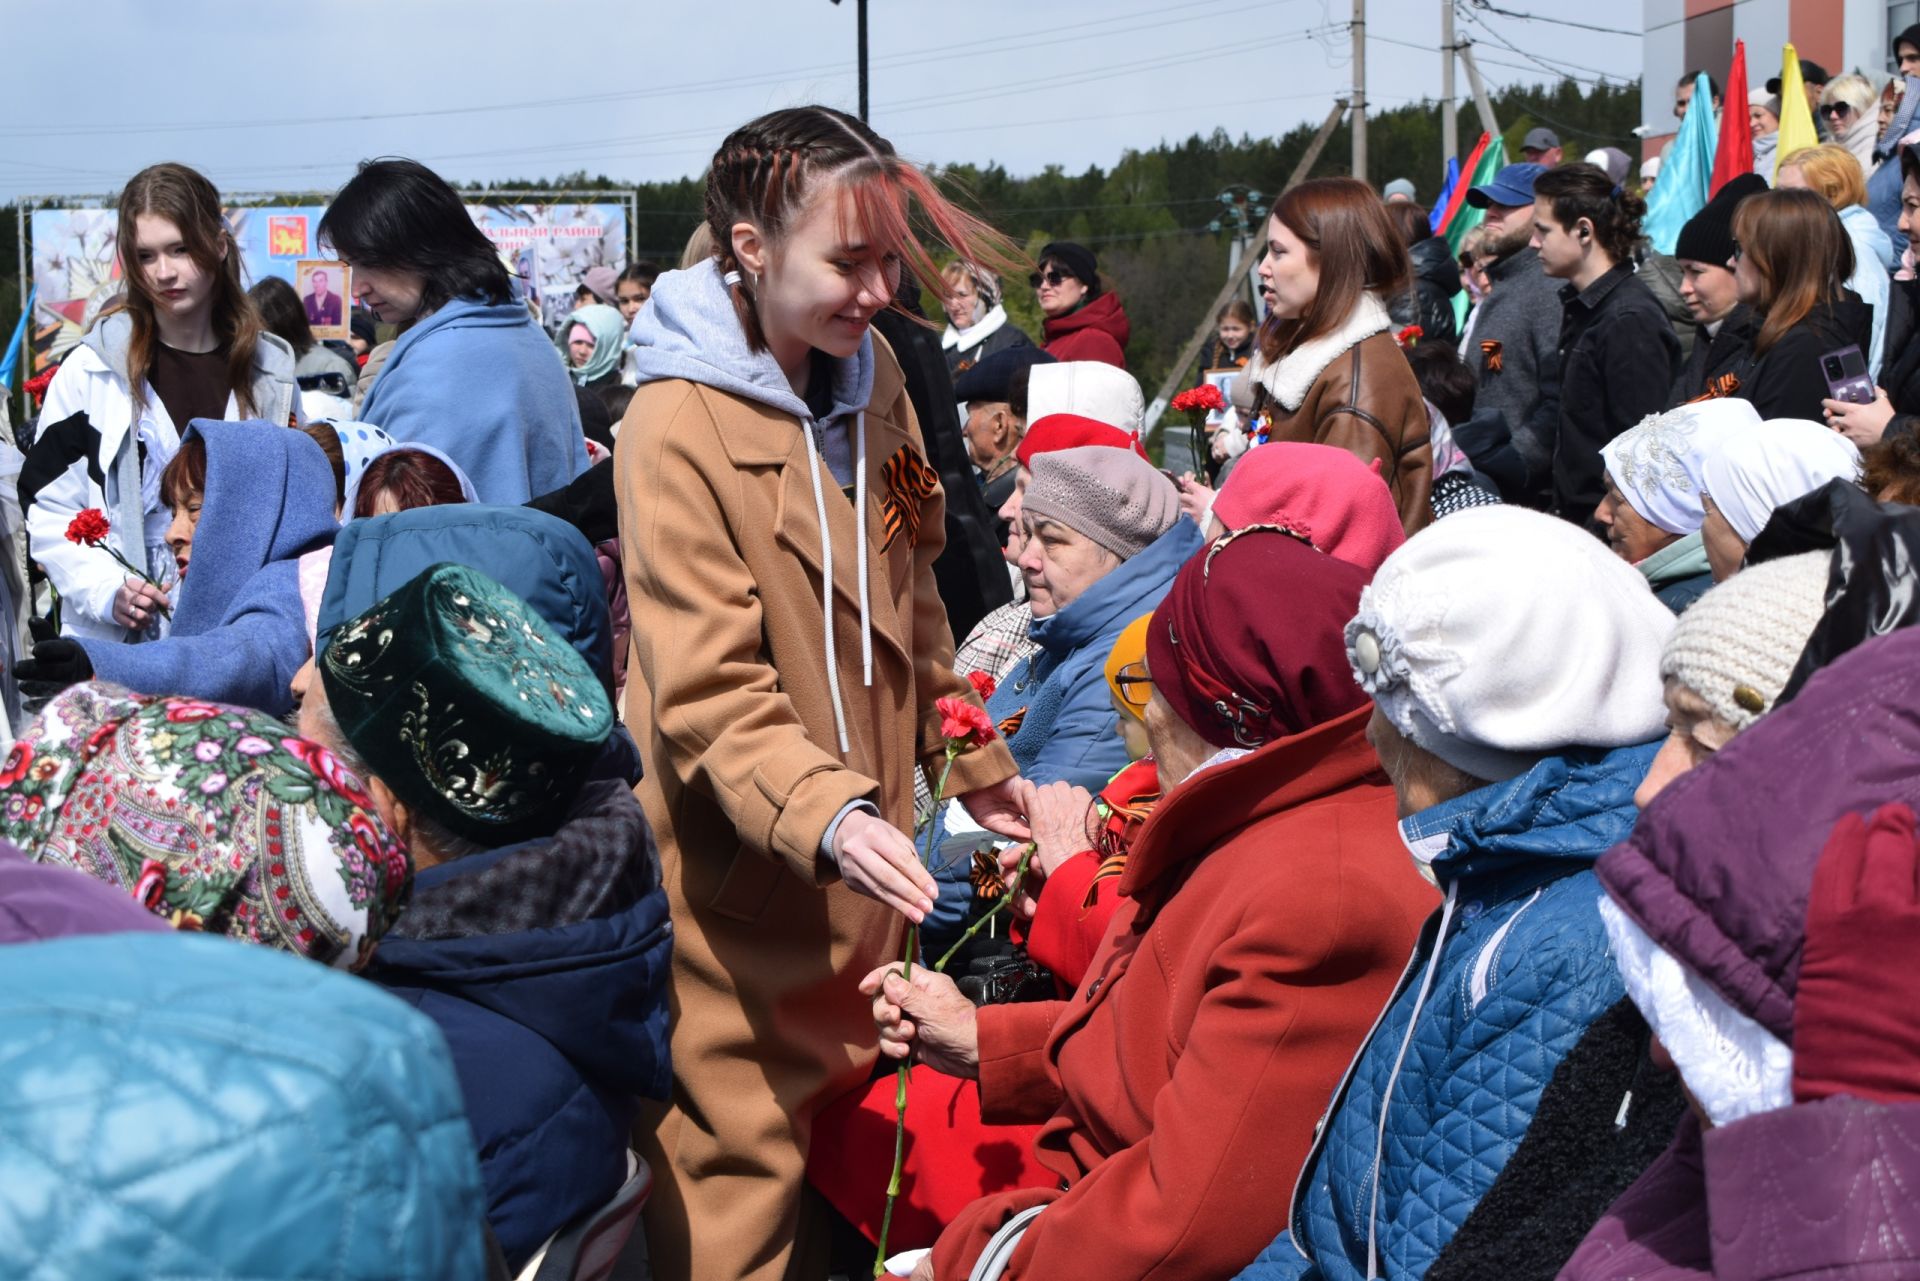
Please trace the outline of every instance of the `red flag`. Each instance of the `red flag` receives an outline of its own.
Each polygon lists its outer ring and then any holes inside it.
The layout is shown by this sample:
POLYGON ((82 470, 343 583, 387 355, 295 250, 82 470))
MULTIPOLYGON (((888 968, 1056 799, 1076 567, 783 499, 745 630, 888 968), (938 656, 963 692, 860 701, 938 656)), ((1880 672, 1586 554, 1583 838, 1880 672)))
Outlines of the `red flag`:
POLYGON ((1448 227, 1464 205, 1467 193, 1473 184, 1472 179, 1483 153, 1490 143, 1491 135, 1483 132, 1478 142, 1460 167, 1460 175, 1436 234, 1444 235, 1448 227))
POLYGON ((1743 41, 1736 40, 1725 96, 1709 190, 1710 197, 1735 176, 1753 171, 1753 143, 1747 107, 1748 94, 1746 60, 1743 41))

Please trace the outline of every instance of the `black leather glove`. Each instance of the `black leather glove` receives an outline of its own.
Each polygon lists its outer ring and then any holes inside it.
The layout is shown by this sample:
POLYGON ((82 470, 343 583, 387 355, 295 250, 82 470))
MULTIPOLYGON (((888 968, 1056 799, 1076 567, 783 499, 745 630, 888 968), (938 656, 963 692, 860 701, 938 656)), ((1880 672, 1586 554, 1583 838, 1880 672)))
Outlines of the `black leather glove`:
POLYGON ((94 671, 85 649, 78 641, 63 636, 33 644, 32 658, 16 662, 15 675, 23 694, 30 699, 46 698, 71 685, 91 679, 94 671))

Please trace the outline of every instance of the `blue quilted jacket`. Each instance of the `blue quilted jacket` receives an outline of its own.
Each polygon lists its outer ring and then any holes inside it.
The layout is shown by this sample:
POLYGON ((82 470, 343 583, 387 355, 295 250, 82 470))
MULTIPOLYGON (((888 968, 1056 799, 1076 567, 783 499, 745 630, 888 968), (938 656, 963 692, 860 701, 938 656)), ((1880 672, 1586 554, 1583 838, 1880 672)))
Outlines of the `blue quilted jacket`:
POLYGON ((0 1223, 0 1276, 65 1281, 147 1281, 154 1278, 355 1279, 359 1281, 464 1281, 485 1276, 480 1178, 447 1046, 430 1021, 362 980, 286 954, 221 938, 166 932, 88 936, 0 946, 0 1223))
POLYGON ((1594 859, 1628 835, 1638 813, 1631 799, 1658 746, 1647 744, 1608 751, 1585 750, 1546 759, 1518 778, 1469 793, 1403 821, 1403 834, 1416 857, 1428 862, 1447 896, 1441 911, 1429 921, 1398 991, 1348 1072, 1295 1189, 1290 1226, 1241 1276, 1254 1281, 1300 1278, 1355 1279, 1371 1275, 1413 1279, 1424 1275, 1488 1189, 1525 1135, 1545 1084, 1590 1023, 1623 995, 1596 906, 1601 891, 1591 869, 1594 859))

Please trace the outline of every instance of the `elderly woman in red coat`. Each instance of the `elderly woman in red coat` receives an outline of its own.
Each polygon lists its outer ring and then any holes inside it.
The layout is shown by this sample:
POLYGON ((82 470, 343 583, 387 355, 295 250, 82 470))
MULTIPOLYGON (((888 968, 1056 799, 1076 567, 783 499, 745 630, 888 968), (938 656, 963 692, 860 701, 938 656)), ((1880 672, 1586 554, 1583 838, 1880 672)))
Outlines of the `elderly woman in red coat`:
POLYGON ((1364 735, 1368 711, 1347 670, 1342 633, 1369 573, 1282 532, 1262 528, 1229 537, 1187 564, 1149 625, 1148 666, 1155 686, 1146 721, 1167 794, 1141 834, 1122 875, 1122 901, 1078 990, 1070 1000, 975 1009, 945 976, 915 968, 910 984, 890 967, 867 976, 883 1053, 977 1080, 985 1119, 1043 1123, 1035 1153, 1059 1186, 997 1193, 974 1203, 941 1235, 915 1276, 963 1280, 990 1238, 1015 1213, 1042 1205, 1013 1254, 1005 1277, 1231 1278, 1284 1227, 1286 1188, 1306 1155, 1316 1121, 1378 1008, 1388 999, 1434 898, 1398 841, 1393 794, 1364 735))

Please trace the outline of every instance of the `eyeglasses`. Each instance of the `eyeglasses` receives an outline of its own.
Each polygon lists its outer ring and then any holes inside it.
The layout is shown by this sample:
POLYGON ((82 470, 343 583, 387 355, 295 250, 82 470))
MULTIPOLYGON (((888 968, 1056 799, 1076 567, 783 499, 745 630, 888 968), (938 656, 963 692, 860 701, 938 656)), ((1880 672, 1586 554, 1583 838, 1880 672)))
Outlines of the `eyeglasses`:
POLYGON ((1136 660, 1125 665, 1115 674, 1114 682, 1123 700, 1131 706, 1144 708, 1150 700, 1153 682, 1143 662, 1136 660), (1145 687, 1140 693, 1135 693, 1135 687, 1145 687))
POLYGON ((1833 118, 1844 118, 1852 114, 1853 109, 1850 103, 1839 101, 1828 104, 1823 104, 1819 109, 1820 114, 1833 118))
POLYGON ((1058 268, 1050 268, 1044 271, 1037 271, 1031 274, 1029 278, 1031 287, 1038 289, 1044 279, 1047 284, 1057 287, 1072 277, 1067 273, 1058 268))

